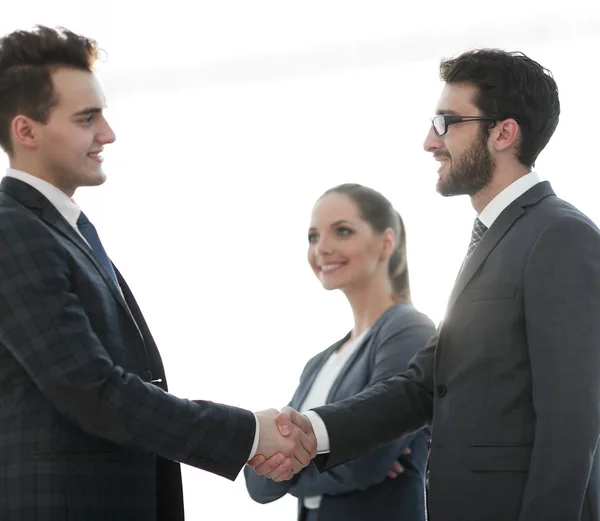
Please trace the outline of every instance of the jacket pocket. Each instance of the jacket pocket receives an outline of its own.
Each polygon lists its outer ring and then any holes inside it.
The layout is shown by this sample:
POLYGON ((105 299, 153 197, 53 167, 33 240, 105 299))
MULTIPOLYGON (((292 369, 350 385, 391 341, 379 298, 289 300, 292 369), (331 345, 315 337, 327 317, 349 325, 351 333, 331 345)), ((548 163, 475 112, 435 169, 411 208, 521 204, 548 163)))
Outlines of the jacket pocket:
POLYGON ((468 465, 470 470, 478 471, 528 472, 529 468, 532 448, 531 445, 499 446, 485 445, 487 446, 471 446, 468 455, 468 465))

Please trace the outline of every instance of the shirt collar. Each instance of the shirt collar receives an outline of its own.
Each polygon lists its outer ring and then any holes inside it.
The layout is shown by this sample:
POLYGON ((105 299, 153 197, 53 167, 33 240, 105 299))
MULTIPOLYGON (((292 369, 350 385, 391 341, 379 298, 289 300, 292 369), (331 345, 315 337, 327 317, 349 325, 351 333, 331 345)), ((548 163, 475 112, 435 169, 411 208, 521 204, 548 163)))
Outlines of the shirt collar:
POLYGON ((535 185, 540 182, 538 174, 534 172, 529 172, 515 181, 493 198, 478 216, 479 220, 489 229, 493 223, 506 208, 519 197, 535 185))
POLYGON ((77 221, 81 212, 80 207, 62 191, 53 185, 44 180, 32 175, 15 169, 8 168, 6 175, 19 180, 31 186, 44 195, 67 221, 77 230, 77 221))

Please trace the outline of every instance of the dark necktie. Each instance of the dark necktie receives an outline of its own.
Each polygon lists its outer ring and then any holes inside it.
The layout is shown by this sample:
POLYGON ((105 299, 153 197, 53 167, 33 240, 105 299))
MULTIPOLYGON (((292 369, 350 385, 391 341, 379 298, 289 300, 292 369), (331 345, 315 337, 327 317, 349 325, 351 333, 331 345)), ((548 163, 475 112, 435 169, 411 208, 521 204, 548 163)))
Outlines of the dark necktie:
POLYGON ((116 274, 94 226, 82 211, 77 221, 77 226, 81 234, 89 244, 98 261, 100 262, 118 287, 119 287, 116 274))
POLYGON ((471 239, 468 249, 467 254, 467 259, 471 255, 487 230, 488 229, 477 217, 474 222, 471 239))

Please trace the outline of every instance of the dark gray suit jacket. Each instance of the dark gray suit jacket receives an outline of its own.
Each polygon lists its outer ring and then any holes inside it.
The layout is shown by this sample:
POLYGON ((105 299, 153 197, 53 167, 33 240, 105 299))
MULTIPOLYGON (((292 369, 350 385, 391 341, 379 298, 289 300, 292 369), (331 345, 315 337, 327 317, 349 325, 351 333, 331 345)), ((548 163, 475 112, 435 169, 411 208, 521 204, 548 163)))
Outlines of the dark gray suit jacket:
POLYGON ((578 210, 556 197, 547 181, 530 189, 505 209, 489 229, 459 275, 450 298, 446 317, 435 338, 416 356, 406 374, 381 383, 349 400, 316 409, 326 424, 331 442, 331 454, 318 462, 325 470, 406 432, 433 421, 429 504, 431 521, 595 521, 599 520, 599 455, 597 449, 600 430, 600 234, 596 226, 578 210))
POLYGON ((123 296, 85 242, 43 195, 27 184, 12 178, 4 178, 0 185, 0 518, 4 521, 97 521, 116 520, 139 521, 173 521, 183 519, 181 484, 179 461, 234 479, 249 455, 255 432, 255 420, 251 412, 209 402, 193 402, 167 394, 163 366, 155 344, 140 311, 124 280, 120 278, 123 296), (149 382, 162 379, 156 386, 149 382))
MULTIPOLYGON (((244 470, 249 494, 256 502, 269 503, 289 493, 299 498, 299 508, 305 496, 323 495, 318 519, 328 520, 362 521, 366 519, 399 519, 413 521, 424 520, 424 474, 427 458, 427 441, 430 435, 429 429, 425 428, 371 451, 347 463, 320 474, 313 463, 289 481, 277 483, 257 474, 247 466, 244 470), (395 479, 388 478, 387 473, 395 459, 400 459, 406 473, 395 479), (408 456, 399 456, 406 446, 413 452, 408 456)), ((332 403, 354 395, 364 389, 407 369, 409 361, 436 331, 432 321, 409 304, 398 303, 388 309, 373 325, 358 348, 351 356, 333 384, 327 398, 327 403, 332 403)), ((348 335, 311 359, 304 368, 299 385, 290 403, 293 408, 300 408, 325 362, 338 347, 348 339, 348 335)))

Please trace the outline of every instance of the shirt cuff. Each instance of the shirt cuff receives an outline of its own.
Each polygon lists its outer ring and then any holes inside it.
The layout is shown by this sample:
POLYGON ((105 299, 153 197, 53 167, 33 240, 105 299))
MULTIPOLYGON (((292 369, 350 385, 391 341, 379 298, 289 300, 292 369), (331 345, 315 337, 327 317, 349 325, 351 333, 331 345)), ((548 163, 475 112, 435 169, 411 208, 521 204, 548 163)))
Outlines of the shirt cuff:
POLYGON ((310 422, 312 426, 317 442, 317 454, 328 453, 330 450, 330 445, 328 433, 325 424, 320 416, 314 410, 310 410, 304 413, 304 414, 310 422))
POLYGON ((255 418, 256 426, 255 435, 251 451, 248 460, 252 459, 255 455, 257 451, 258 445, 259 440, 260 430, 259 422, 257 416, 253 412, 255 418))

